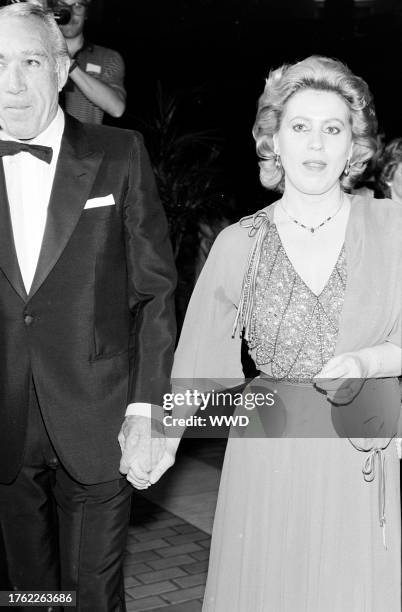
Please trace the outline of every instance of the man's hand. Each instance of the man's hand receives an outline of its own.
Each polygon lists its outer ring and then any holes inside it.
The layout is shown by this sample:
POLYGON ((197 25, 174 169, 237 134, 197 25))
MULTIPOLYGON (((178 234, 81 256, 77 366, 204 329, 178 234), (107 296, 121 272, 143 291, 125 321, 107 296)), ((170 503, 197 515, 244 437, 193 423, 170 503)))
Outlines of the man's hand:
POLYGON ((349 404, 359 393, 367 377, 367 368, 365 363, 357 351, 356 352, 344 353, 331 359, 314 379, 316 387, 326 392, 328 400, 333 403, 339 405, 349 404))
POLYGON ((122 425, 118 438, 122 453, 122 457, 120 463, 120 472, 126 475, 127 479, 136 489, 146 489, 152 483, 159 479, 151 480, 151 476, 155 467, 159 465, 164 456, 166 447, 166 441, 163 435, 156 430, 150 431, 155 424, 150 418, 141 416, 132 415, 126 417, 122 425))

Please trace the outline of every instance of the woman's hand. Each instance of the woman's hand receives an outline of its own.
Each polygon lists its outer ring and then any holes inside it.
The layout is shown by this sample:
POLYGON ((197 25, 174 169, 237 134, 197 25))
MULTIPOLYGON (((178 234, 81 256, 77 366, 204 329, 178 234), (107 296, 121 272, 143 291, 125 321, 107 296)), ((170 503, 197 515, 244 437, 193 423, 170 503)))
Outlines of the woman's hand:
POLYGON ((359 393, 368 375, 367 364, 363 357, 357 352, 349 352, 333 357, 316 376, 314 382, 316 387, 326 392, 328 401, 338 405, 342 405, 350 403, 359 393))
POLYGON ((155 466, 150 474, 149 480, 150 484, 156 483, 165 472, 174 464, 176 455, 177 449, 180 443, 181 438, 172 438, 166 437, 166 444, 165 451, 158 464, 155 466))

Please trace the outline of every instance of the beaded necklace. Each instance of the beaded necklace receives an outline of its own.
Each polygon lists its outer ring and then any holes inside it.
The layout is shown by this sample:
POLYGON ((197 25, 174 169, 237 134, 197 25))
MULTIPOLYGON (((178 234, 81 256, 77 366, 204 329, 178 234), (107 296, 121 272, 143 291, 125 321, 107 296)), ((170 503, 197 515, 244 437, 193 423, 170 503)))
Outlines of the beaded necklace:
POLYGON ((285 213, 291 221, 310 232, 314 235, 315 232, 326 224, 337 215, 343 206, 344 201, 343 198, 341 203, 337 210, 330 216, 325 219, 318 225, 314 227, 309 227, 302 223, 296 219, 286 210, 280 201, 280 206, 285 213))

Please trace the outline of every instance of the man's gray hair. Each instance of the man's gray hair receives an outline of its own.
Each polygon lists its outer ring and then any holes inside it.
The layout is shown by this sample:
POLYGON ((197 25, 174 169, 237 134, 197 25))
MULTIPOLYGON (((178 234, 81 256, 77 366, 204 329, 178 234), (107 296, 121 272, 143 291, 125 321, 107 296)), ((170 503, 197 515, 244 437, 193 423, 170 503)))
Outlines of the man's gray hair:
POLYGON ((38 2, 16 2, 0 8, 0 19, 3 17, 34 17, 41 21, 45 27, 48 33, 48 37, 53 51, 55 61, 66 60, 70 57, 64 37, 51 13, 43 8, 38 2))

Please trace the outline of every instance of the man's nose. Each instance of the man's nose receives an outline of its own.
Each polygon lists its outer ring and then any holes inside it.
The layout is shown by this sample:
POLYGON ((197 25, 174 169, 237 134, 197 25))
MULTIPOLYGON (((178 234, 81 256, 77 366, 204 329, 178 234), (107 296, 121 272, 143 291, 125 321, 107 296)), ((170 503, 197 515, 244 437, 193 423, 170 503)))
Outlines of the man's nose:
POLYGON ((19 66, 9 66, 8 70, 7 81, 7 91, 10 93, 17 94, 22 92, 26 90, 26 81, 23 72, 19 66))

